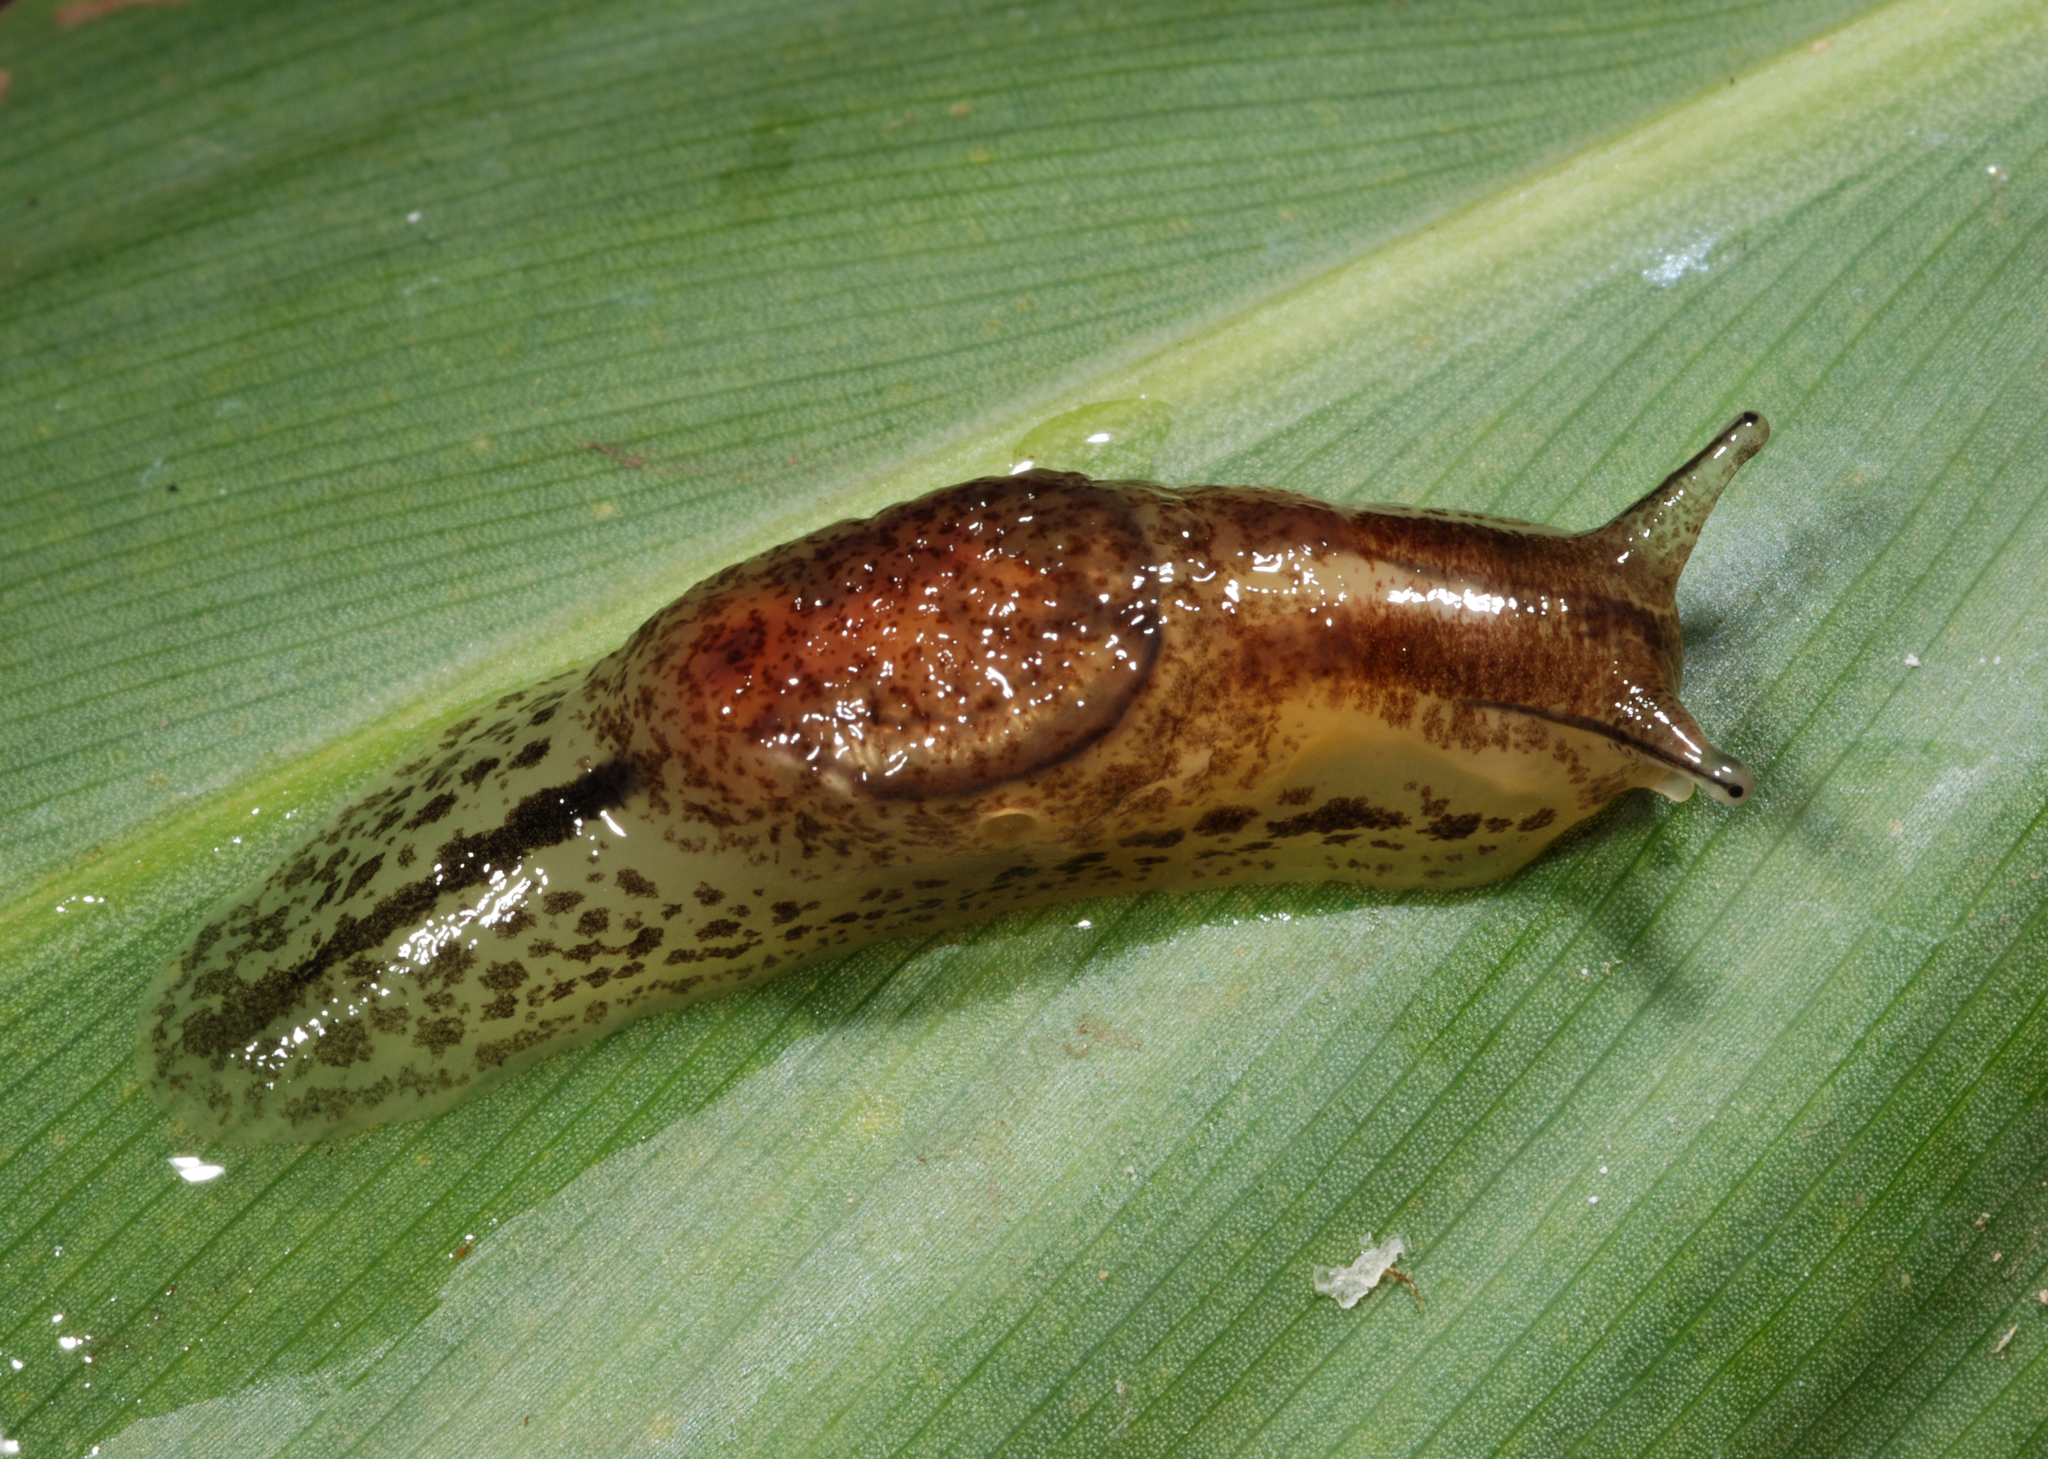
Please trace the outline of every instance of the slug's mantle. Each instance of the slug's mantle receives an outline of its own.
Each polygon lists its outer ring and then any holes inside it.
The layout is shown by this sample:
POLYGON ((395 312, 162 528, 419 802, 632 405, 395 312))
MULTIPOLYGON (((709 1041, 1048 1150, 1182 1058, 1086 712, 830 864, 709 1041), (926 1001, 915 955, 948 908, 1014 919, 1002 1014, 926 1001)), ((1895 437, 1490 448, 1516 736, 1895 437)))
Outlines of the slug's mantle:
POLYGON ((1252 882, 1344 880, 1384 886, 1468 886, 1511 874, 1571 826, 1633 787, 1739 802, 1754 789, 1748 770, 1712 746, 1678 698, 1683 657, 1674 586, 1717 496, 1769 434, 1751 413, 1606 527, 1583 533, 1433 509, 1341 508, 1290 493, 1239 487, 1170 488, 1045 471, 968 482, 792 542, 698 584, 593 667, 506 695, 411 755, 264 879, 217 910, 151 992, 140 1052, 146 1078, 198 1132, 250 1140, 310 1138, 438 1111, 552 1052, 651 1012, 728 990, 873 940, 1081 895, 1252 882))

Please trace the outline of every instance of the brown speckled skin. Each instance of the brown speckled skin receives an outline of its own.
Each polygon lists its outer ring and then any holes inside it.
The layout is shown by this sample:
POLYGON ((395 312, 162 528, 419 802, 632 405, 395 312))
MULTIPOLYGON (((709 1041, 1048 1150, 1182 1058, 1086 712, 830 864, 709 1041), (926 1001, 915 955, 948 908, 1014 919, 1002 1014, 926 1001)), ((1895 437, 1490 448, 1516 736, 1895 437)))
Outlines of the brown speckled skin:
POLYGON ((965 483, 789 544, 700 583, 587 673, 507 696, 347 809, 250 894, 224 908, 162 977, 141 1051, 148 1076, 195 1129, 250 1139, 303 1138, 435 1111, 556 1050, 631 1020, 875 940, 1074 896, 1257 881, 1352 880, 1386 887, 1471 885, 1512 873, 1567 829, 1633 786, 1747 796, 1749 772, 1710 746, 1677 697, 1683 657, 1672 589, 1718 492, 1768 434, 1748 415, 1608 527, 1582 534, 1439 511, 1340 508, 1285 492, 1230 487, 1169 488, 1041 471, 965 483))

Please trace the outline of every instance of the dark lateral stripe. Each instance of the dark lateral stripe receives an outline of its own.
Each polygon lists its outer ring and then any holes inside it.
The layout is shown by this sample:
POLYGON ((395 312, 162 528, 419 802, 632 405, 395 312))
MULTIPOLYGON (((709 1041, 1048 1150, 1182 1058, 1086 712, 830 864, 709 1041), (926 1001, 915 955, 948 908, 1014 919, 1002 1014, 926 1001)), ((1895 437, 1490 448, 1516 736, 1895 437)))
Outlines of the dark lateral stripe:
POLYGON ((1647 759, 1666 766, 1702 783, 1712 783, 1699 766, 1688 764, 1679 758, 1655 746, 1634 738, 1607 724, 1588 717, 1502 702, 1465 699, 1458 702, 1471 708, 1512 712, 1586 732, 1618 744, 1647 759))
MULTIPOLYGON (((1531 589, 1526 579, 1520 583, 1472 582, 1465 584, 1486 592, 1515 597, 1525 605, 1548 599, 1565 600, 1571 613, 1590 619, 1605 615, 1654 641, 1659 634, 1660 616, 1675 611, 1675 604, 1657 605, 1621 598, 1580 585, 1568 591, 1556 587, 1531 589)), ((1443 582, 1444 564, 1418 556, 1413 557, 1375 546, 1361 546, 1359 550, 1368 558, 1415 577, 1435 582, 1443 582)), ((1605 526, 1580 533, 1566 533, 1545 526, 1520 522, 1512 524, 1523 533, 1538 532, 1555 543, 1581 542, 1606 530, 1605 526)), ((1470 514, 1479 525, 1497 525, 1494 520, 1479 514, 1470 514)), ((1355 514, 1360 517, 1380 514, 1381 508, 1366 508, 1355 514)), ((1496 532, 1497 537, 1510 541, 1520 533, 1496 532)), ((1406 519, 1407 513, 1393 513, 1406 519)))
POLYGON ((342 913, 327 941, 294 966, 272 970, 253 984, 235 984, 224 993, 219 1011, 205 1010, 187 1020, 181 1034, 187 1052, 215 1062, 215 1066, 294 1008, 303 989, 345 959, 381 946, 396 932, 425 915, 442 897, 486 882, 488 867, 508 869, 532 852, 573 838, 587 820, 623 803, 639 785, 638 771, 624 759, 613 759, 570 782, 542 789, 522 799, 495 830, 475 835, 457 833, 436 852, 439 872, 393 889, 361 920, 342 913))
POLYGON ((581 823, 622 804, 639 787, 638 771, 625 759, 613 759, 597 766, 579 779, 533 793, 520 801, 495 830, 475 836, 458 834, 437 850, 436 859, 441 868, 441 889, 474 885, 485 880, 484 866, 507 868, 535 850, 560 843, 579 833, 581 823))

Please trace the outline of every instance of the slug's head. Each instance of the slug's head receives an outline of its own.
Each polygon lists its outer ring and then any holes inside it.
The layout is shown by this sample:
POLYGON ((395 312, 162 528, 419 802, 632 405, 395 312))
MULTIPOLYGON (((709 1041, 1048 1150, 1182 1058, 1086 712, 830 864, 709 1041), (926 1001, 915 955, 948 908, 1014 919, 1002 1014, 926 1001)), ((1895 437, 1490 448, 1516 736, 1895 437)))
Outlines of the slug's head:
POLYGON ((1616 725, 1639 755, 1671 772, 1653 788, 1674 800, 1684 800, 1696 786, 1727 805, 1746 802, 1755 790, 1754 774, 1737 759, 1712 746, 1677 696, 1683 664, 1677 631, 1676 585, 1711 511, 1739 468, 1764 447, 1771 431, 1767 422, 1756 412, 1745 412, 1720 430, 1706 447, 1608 525, 1575 539, 1613 574, 1618 591, 1670 625, 1663 641, 1669 646, 1668 683, 1644 685, 1623 682, 1615 703, 1616 725))
POLYGON ((1698 770, 1690 772, 1672 771, 1652 788, 1669 799, 1680 802, 1689 799, 1695 789, 1702 789, 1713 798, 1729 805, 1744 803, 1753 794, 1755 786, 1754 774, 1740 761, 1717 750, 1702 740, 1703 748, 1707 751, 1698 770))
POLYGON ((821 776, 852 793, 887 799, 966 795, 1076 754, 1113 726, 1142 686, 1157 652, 1155 586, 1132 567, 1145 561, 1144 542, 1121 497, 1078 476, 1033 472, 963 484, 810 536, 721 579, 650 661, 655 712, 681 718, 690 754, 710 779, 788 785, 792 777, 821 776))
POLYGON ((1755 791, 1754 774, 1739 760, 1708 745, 1710 754, 1704 758, 1699 770, 1699 783, 1715 798, 1726 804, 1739 804, 1749 799, 1755 791))
POLYGON ((1754 411, 1742 414, 1722 428, 1705 448, 1611 522, 1580 539, 1606 550, 1619 573, 1653 601, 1671 603, 1676 584, 1716 503, 1741 466, 1757 454, 1769 440, 1770 428, 1764 417, 1754 411))

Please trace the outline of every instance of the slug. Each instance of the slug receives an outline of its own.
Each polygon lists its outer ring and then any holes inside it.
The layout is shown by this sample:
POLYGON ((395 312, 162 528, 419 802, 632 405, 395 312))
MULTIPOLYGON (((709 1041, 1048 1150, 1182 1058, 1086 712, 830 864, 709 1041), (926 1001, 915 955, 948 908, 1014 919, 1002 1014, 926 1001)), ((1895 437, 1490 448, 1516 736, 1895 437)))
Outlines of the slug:
POLYGON ((155 981, 139 1043, 144 1079, 195 1133, 244 1141, 305 1140, 440 1111, 554 1052, 653 1012, 732 990, 882 938, 929 934, 995 913, 1079 896, 1261 882, 1350 881, 1387 888, 1471 886, 1505 876, 1631 787, 1738 802, 1753 793, 1751 772, 1710 743, 1678 698, 1683 654, 1674 587, 1716 498, 1769 432, 1751 412, 1609 525, 1583 533, 1430 508, 1343 508, 1279 490, 1108 482, 1043 469, 968 482, 802 538, 700 582, 592 667, 510 693, 423 745, 256 884, 220 907, 155 981))

